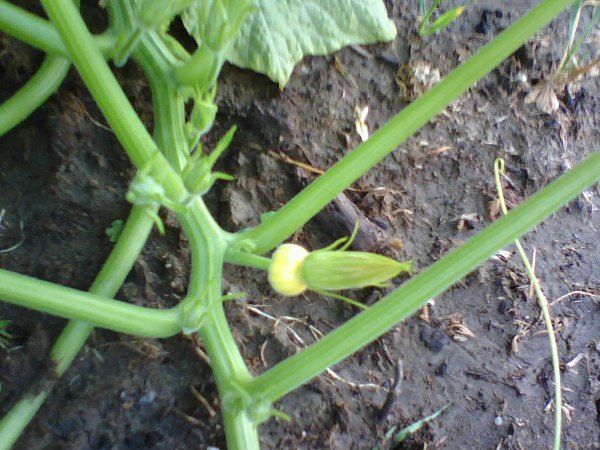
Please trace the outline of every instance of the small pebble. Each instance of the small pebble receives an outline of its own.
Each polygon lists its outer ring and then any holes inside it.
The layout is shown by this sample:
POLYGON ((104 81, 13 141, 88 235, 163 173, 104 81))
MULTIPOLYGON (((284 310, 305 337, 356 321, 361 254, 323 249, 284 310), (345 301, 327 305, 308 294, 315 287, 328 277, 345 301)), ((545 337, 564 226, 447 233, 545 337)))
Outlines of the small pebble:
POLYGON ((434 328, 428 325, 424 325, 421 330, 420 335, 420 339, 422 343, 434 353, 438 353, 447 345, 451 342, 449 336, 443 331, 439 329, 434 328))
POLYGON ((442 377, 448 374, 449 372, 449 368, 447 363, 445 362, 444 362, 438 366, 435 371, 435 374, 442 377))
POLYGON ((497 310, 500 314, 506 314, 510 308, 510 303, 507 301, 503 299, 498 303, 497 310))
POLYGON ((503 422, 503 420, 501 416, 497 416, 494 421, 496 426, 502 426, 503 422))
POLYGON ((140 405, 145 406, 151 405, 154 401, 156 398, 156 392, 152 390, 142 396, 139 400, 140 405))

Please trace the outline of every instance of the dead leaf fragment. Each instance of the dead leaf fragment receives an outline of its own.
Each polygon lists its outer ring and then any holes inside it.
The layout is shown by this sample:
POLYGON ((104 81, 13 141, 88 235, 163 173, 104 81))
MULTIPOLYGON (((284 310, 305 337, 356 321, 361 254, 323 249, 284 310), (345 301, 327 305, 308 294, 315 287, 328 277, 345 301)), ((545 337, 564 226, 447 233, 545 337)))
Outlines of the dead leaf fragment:
POLYGON ((549 114, 559 109, 559 102, 555 92, 553 83, 550 81, 543 81, 532 87, 530 92, 527 95, 524 100, 525 104, 535 103, 538 108, 543 112, 549 114))
POLYGON ((477 213, 469 213, 465 214, 462 214, 457 224, 457 230, 462 231, 465 229, 471 229, 475 228, 476 224, 480 222, 479 217, 477 213))
POLYGON ((440 320, 449 322, 444 328, 445 332, 452 337, 453 340, 461 342, 465 342, 470 338, 475 338, 475 334, 465 325, 465 318, 459 313, 454 313, 441 317, 440 320))
POLYGON ((358 134, 363 142, 369 139, 369 130, 367 125, 365 121, 369 111, 369 107, 367 106, 361 107, 357 105, 354 112, 355 114, 355 124, 356 130, 358 134))

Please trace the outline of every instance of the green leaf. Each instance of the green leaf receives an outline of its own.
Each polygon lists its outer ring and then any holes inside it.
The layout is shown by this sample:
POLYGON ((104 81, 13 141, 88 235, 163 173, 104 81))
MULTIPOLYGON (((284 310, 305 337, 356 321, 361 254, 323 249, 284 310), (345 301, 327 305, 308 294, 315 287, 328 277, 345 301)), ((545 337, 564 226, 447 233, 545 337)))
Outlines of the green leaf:
POLYGON ((122 220, 114 220, 108 228, 106 228, 105 232, 109 239, 112 244, 117 242, 124 227, 125 222, 122 220))
POLYGON ((413 423, 399 431, 393 438, 394 444, 398 444, 405 440, 408 435, 413 433, 421 429, 424 425, 438 417, 440 414, 450 406, 450 402, 444 406, 436 411, 432 414, 420 420, 413 423))
POLYGON ((228 61, 242 68, 248 68, 266 75, 282 87, 287 83, 292 72, 294 65, 306 55, 325 55, 351 44, 367 44, 393 40, 396 35, 395 25, 388 17, 383 1, 379 0, 253 0, 253 9, 249 14, 242 26, 239 35, 227 54, 228 61))

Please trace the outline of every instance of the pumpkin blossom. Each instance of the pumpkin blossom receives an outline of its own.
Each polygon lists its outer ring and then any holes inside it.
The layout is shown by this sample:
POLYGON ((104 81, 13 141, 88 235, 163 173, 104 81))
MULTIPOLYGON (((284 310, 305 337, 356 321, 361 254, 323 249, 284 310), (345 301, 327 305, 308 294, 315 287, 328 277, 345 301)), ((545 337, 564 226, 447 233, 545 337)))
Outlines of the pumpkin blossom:
POLYGON ((307 289, 315 291, 332 291, 361 288, 369 286, 382 286, 390 279, 401 273, 410 271, 412 267, 411 261, 402 263, 385 256, 366 252, 331 250, 331 246, 324 249, 311 252, 296 244, 281 244, 273 254, 268 272, 269 281, 274 290, 283 295, 290 296, 298 295, 307 289))

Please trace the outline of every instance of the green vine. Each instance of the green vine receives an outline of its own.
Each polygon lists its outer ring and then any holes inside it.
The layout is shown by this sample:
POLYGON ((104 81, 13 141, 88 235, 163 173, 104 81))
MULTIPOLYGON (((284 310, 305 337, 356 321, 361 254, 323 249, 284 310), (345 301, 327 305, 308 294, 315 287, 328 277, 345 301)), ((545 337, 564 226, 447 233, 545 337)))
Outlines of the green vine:
MULTIPOLYGON (((272 249, 295 232, 331 200, 488 73, 572 2, 568 0, 545 0, 389 122, 317 180, 256 227, 233 234, 223 231, 204 205, 203 195, 219 180, 229 180, 229 175, 212 171, 216 161, 231 143, 233 129, 212 149, 203 148, 201 137, 211 129, 218 111, 215 102, 217 76, 253 4, 248 0, 215 0, 208 2, 169 0, 154 3, 143 0, 116 0, 108 2, 109 30, 98 36, 92 36, 72 0, 42 0, 50 22, 0 0, 0 30, 49 54, 38 73, 16 95, 0 106, 0 134, 6 133, 42 104, 58 87, 69 67, 73 64, 138 172, 126 196, 134 206, 113 250, 88 293, 0 269, 0 298, 4 301, 71 319, 51 351, 57 379, 65 372, 95 326, 141 336, 164 337, 197 331, 205 343, 220 394, 228 449, 259 449, 258 425, 272 415, 282 415, 272 408, 272 403, 378 337, 489 258, 494 253, 543 220, 598 179, 600 172, 600 153, 595 154, 460 247, 315 344, 256 377, 250 373, 235 342, 223 308, 222 277, 224 262, 268 270, 272 260, 260 255, 272 249), (162 206, 175 211, 190 244, 192 270, 187 296, 179 305, 165 311, 135 306, 113 299, 141 251, 154 224, 161 225, 157 210, 162 206), (119 66, 130 60, 140 66, 150 82, 156 125, 151 136, 135 112, 109 66, 109 58, 119 66), (191 8, 198 19, 199 48, 190 54, 166 32, 172 19, 191 8)), ((0 449, 10 448, 50 393, 50 385, 44 391, 26 394, 0 423, 0 449)), ((385 281, 386 277, 374 277, 372 285, 385 281)), ((335 257, 342 261, 345 252, 336 252, 335 257)))

